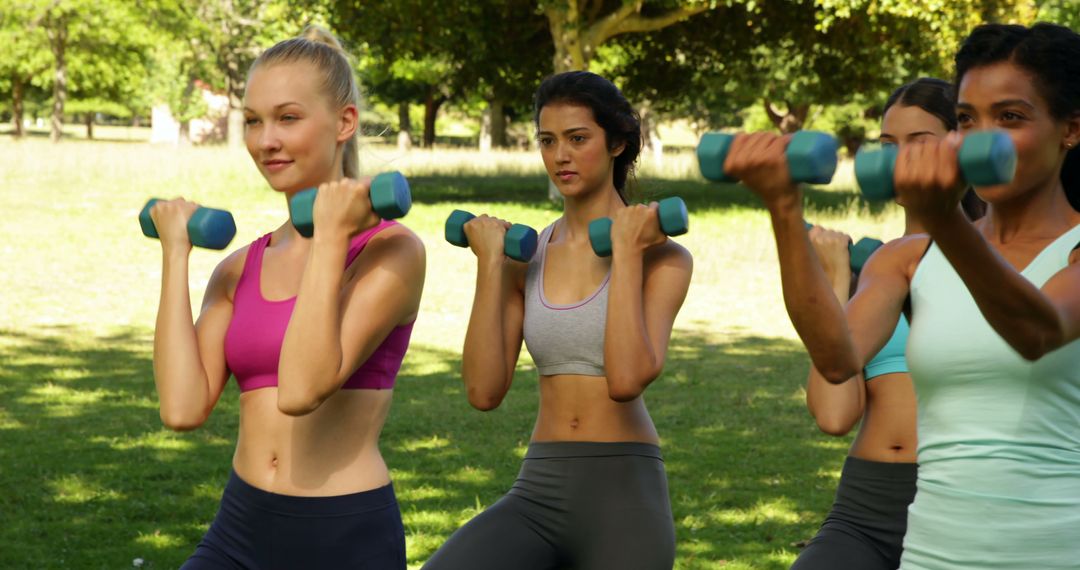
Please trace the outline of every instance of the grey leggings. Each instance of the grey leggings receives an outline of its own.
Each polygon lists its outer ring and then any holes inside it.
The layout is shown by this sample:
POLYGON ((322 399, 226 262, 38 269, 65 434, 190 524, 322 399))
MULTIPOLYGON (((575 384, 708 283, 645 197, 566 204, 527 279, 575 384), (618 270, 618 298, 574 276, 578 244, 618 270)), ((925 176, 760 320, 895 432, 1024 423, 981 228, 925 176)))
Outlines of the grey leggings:
POLYGON ((841 569, 864 570, 894 570, 899 567, 907 521, 907 510, 916 492, 917 465, 913 463, 887 463, 865 460, 849 456, 845 462, 833 507, 817 534, 798 557, 791 570, 828 570, 841 569))
POLYGON ((456 531, 424 566, 424 570, 540 570, 557 569, 596 570, 617 568, 623 570, 670 570, 674 562, 675 542, 674 527, 663 463, 658 446, 643 443, 545 442, 530 444, 517 480, 508 494, 456 531))

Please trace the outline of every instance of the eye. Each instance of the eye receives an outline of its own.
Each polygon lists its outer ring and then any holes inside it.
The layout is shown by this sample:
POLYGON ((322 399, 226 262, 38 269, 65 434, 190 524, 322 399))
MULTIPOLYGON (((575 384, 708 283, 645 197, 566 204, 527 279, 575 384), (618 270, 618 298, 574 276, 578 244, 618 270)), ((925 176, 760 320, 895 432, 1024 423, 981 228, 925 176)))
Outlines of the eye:
POLYGON ((964 113, 958 113, 957 118, 958 124, 960 128, 970 128, 974 121, 974 118, 970 114, 964 113))
POLYGON ((281 116, 280 120, 283 122, 291 122, 299 119, 299 117, 293 114, 286 114, 281 116))
POLYGON ((245 118, 245 125, 248 126, 253 126, 253 125, 258 123, 259 122, 257 118, 247 117, 249 118, 245 118))
POLYGON ((549 146, 553 143, 553 139, 550 137, 540 137, 538 140, 540 145, 543 146, 549 146))
POLYGON ((1012 111, 1003 111, 1000 117, 1002 121, 1009 122, 1018 121, 1023 119, 1024 117, 1021 115, 1012 111))
POLYGON ((571 142, 578 143, 584 142, 587 138, 583 135, 575 134, 570 137, 571 142))

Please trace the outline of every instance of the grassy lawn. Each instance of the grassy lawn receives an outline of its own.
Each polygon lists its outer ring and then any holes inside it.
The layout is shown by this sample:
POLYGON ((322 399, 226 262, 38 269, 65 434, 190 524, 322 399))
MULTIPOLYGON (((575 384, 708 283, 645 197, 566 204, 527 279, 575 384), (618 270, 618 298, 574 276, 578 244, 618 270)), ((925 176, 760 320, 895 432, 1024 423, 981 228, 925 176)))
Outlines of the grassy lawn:
MULTIPOLYGON (((154 147, 146 144, 25 141, 0 140, 0 260, 0 467, 0 568, 128 568, 140 557, 148 568, 175 568, 189 555, 214 515, 229 468, 237 430, 237 390, 232 383, 206 426, 181 435, 163 429, 158 418, 151 368, 153 324, 160 284, 160 247, 140 234, 135 217, 147 198, 181 195, 234 212, 239 229, 236 248, 283 222, 286 203, 266 187, 244 153, 218 148, 154 147)), ((691 207, 691 232, 680 239, 696 257, 690 295, 678 319, 666 370, 644 396, 663 440, 678 541, 678 569, 787 568, 798 550, 793 544, 812 536, 830 504, 848 440, 819 435, 802 402, 807 361, 782 308, 772 235, 758 201, 742 188, 708 185, 687 173, 693 157, 679 156, 670 171, 652 164, 643 169, 639 184, 645 196, 681 195, 691 207)), ((537 410, 536 372, 525 352, 509 396, 498 410, 484 414, 468 407, 459 379, 460 350, 472 295, 474 256, 442 241, 442 222, 453 207, 489 212, 541 228, 559 215, 548 202, 538 156, 514 152, 487 156, 463 152, 398 154, 388 149, 368 149, 361 162, 374 171, 391 165, 411 177, 416 205, 405 222, 423 237, 430 257, 424 301, 382 441, 405 518, 410 566, 417 567, 462 523, 506 492, 516 475, 537 410)), ((808 192, 809 218, 863 236, 895 237, 903 222, 895 207, 872 211, 842 187, 808 192)), ((222 254, 197 250, 192 256, 192 297, 197 307, 207 278, 222 254)))

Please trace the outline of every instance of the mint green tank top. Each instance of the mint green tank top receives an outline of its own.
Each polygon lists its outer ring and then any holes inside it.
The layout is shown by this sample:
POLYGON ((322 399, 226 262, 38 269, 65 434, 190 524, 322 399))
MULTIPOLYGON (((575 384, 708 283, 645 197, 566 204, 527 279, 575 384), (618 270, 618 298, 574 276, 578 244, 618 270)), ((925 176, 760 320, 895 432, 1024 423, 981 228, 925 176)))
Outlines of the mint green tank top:
MULTIPOLYGON (((1080 341, 1073 342, 1031 363, 1023 359, 988 324, 959 276, 934 244, 917 267, 911 286, 913 315, 906 355, 918 399, 918 491, 910 509, 901 570, 1013 569, 1018 570, 1080 568, 1080 341)), ((1048 246, 1020 273, 1038 287, 1067 265, 1070 252, 1080 243, 1080 226, 1073 227, 1048 246)))

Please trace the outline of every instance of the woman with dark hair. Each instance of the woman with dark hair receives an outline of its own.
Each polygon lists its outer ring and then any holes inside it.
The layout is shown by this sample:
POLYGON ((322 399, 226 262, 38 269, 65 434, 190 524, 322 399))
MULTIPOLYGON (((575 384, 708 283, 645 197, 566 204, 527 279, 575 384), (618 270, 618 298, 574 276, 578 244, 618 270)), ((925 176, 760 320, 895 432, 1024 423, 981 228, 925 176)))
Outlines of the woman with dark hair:
POLYGON ((687 292, 692 269, 690 253, 659 232, 656 204, 627 206, 626 186, 642 143, 639 119, 621 92, 607 80, 589 72, 568 72, 545 79, 535 95, 534 116, 544 167, 564 198, 564 214, 541 233, 537 251, 528 265, 513 261, 502 255, 507 222, 481 215, 465 225, 468 241, 478 259, 477 287, 464 347, 462 372, 470 404, 482 411, 496 408, 508 392, 523 339, 539 371, 540 409, 519 477, 508 494, 457 531, 425 565, 426 569, 671 569, 675 550, 674 527, 658 436, 641 395, 662 371, 673 322, 687 292), (593 254, 587 234, 590 220, 611 216, 613 255, 604 259, 593 254))
MULTIPOLYGON (((828 382, 814 369, 810 370, 806 393, 807 406, 822 432, 843 437, 862 419, 861 426, 843 467, 834 505, 819 531, 793 564, 792 570, 825 570, 844 568, 894 570, 899 564, 909 507, 917 488, 915 394, 904 356, 909 326, 906 315, 900 315, 893 334, 882 350, 863 368, 862 380, 835 385, 828 382)), ((922 78, 897 88, 885 103, 880 138, 882 143, 903 146, 943 137, 957 128, 953 90, 949 83, 939 79, 922 78)), ((848 235, 815 225, 808 235, 838 300, 846 304, 851 293, 852 275, 848 245, 851 241, 848 235)), ((906 215, 904 236, 924 232, 918 220, 906 215)), ((970 192, 971 219, 981 218, 981 201, 970 192)))
POLYGON ((1017 167, 1011 183, 976 189, 988 206, 986 217, 971 223, 958 206, 965 187, 957 162, 960 135, 899 148, 895 169, 896 198, 928 232, 884 245, 864 269, 857 293, 843 313, 802 229, 800 191, 787 181, 782 139, 759 136, 736 142, 725 167, 762 196, 770 212, 780 256, 785 303, 816 368, 833 384, 850 383, 867 360, 884 346, 909 294, 913 318, 906 354, 916 389, 918 434, 918 492, 910 508, 901 569, 1075 569, 1080 555, 1080 336, 1080 216, 1069 204, 1062 166, 1076 159, 1073 149, 1080 140, 1080 36, 1061 26, 1040 23, 1032 27, 986 24, 975 29, 956 54, 957 115, 961 131, 1000 129, 1008 134, 1016 147, 1017 167))

